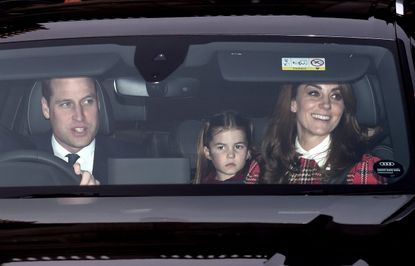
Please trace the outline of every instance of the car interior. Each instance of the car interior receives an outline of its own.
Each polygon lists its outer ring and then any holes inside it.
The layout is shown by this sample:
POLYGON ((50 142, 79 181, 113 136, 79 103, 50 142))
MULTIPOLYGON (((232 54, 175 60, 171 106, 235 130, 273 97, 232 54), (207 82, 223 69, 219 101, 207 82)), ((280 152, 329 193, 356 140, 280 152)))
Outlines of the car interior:
MULTIPOLYGON (((196 166, 196 143, 203 121, 212 114, 226 110, 235 110, 251 119, 254 127, 254 144, 258 152, 268 126, 281 85, 290 82, 337 81, 351 83, 357 100, 357 116, 360 126, 366 130, 381 128, 370 141, 371 153, 383 159, 399 161, 407 169, 409 162, 407 139, 404 120, 400 90, 388 90, 389 87, 401 87, 394 57, 394 48, 384 43, 343 44, 340 40, 323 41, 319 43, 308 43, 303 40, 288 42, 284 40, 247 40, 205 37, 167 38, 166 43, 152 46, 152 38, 111 40, 83 40, 78 43, 49 43, 43 46, 29 42, 26 47, 4 48, 0 50, 0 122, 5 132, 4 143, 19 143, 18 149, 32 150, 24 136, 50 131, 49 122, 43 117, 40 106, 42 79, 53 77, 72 76, 90 76, 95 79, 100 106, 100 128, 99 133, 139 144, 145 149, 144 157, 127 159, 113 158, 108 163, 112 184, 192 184, 196 166), (326 70, 315 69, 310 71, 286 70, 282 66, 284 58, 310 58, 316 55, 325 60, 326 70)), ((23 172, 34 171, 31 167, 40 162, 20 155, 12 160, 8 154, 10 149, 3 145, 6 156, 0 157, 10 173, 14 163, 30 165, 19 169, 23 172)), ((21 185, 19 180, 16 184, 5 183, 0 186, 21 185)), ((29 152, 28 157, 37 157, 29 152)), ((45 164, 51 164, 47 159, 45 164)))

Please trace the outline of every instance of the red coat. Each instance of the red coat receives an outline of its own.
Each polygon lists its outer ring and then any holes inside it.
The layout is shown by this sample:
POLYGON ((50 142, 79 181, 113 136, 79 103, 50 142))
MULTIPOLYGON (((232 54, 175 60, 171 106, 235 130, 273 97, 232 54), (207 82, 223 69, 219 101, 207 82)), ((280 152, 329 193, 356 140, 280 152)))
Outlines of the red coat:
MULTIPOLYGON (((373 165, 378 161, 382 159, 368 154, 363 154, 361 161, 354 165, 351 169, 347 175, 346 179, 346 183, 351 185, 370 184, 386 184, 387 182, 385 178, 380 176, 373 172, 373 165)), ((321 169, 315 160, 302 158, 300 156, 300 163, 299 170, 292 174, 289 180, 289 184, 319 184, 330 183, 322 178, 321 169)))

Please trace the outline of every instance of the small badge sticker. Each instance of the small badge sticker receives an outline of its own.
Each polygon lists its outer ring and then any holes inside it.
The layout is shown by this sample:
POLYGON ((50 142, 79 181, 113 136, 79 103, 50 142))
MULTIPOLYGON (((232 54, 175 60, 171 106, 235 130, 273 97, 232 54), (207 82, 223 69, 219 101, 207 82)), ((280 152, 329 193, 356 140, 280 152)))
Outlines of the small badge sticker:
POLYGON ((390 160, 383 160, 376 162, 374 165, 374 171, 379 175, 384 177, 393 178, 401 176, 403 173, 403 166, 397 162, 390 160))
POLYGON ((325 71, 326 69, 326 63, 325 58, 298 58, 284 57, 286 58, 282 58, 282 70, 285 71, 325 71))

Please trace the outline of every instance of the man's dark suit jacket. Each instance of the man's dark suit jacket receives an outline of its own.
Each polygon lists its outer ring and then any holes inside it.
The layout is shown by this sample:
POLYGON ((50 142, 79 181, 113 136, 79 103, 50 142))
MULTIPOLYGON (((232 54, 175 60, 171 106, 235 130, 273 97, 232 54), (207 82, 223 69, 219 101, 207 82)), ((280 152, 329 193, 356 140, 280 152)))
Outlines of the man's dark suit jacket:
MULTIPOLYGON (((107 164, 108 158, 124 158, 143 157, 144 151, 142 147, 134 143, 117 140, 113 138, 107 136, 97 135, 96 137, 94 158, 93 173, 94 177, 98 179, 101 184, 108 184, 108 169, 107 164)), ((49 152, 53 155, 53 151, 51 143, 51 133, 47 133, 45 134, 40 134, 31 136, 31 140, 36 147, 36 149, 49 152)))

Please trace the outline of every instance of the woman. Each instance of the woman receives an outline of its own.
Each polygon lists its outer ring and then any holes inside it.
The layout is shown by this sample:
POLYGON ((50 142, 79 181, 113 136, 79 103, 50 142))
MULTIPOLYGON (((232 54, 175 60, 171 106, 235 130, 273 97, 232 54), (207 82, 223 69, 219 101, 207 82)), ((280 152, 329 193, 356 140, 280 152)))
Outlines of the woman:
POLYGON ((267 183, 310 184, 380 184, 387 183, 385 179, 373 173, 373 165, 381 159, 365 153, 365 138, 361 131, 356 118, 356 103, 351 86, 347 84, 325 83, 303 83, 296 85, 287 85, 283 87, 275 108, 273 117, 262 145, 263 165, 263 174, 260 182, 267 183))

